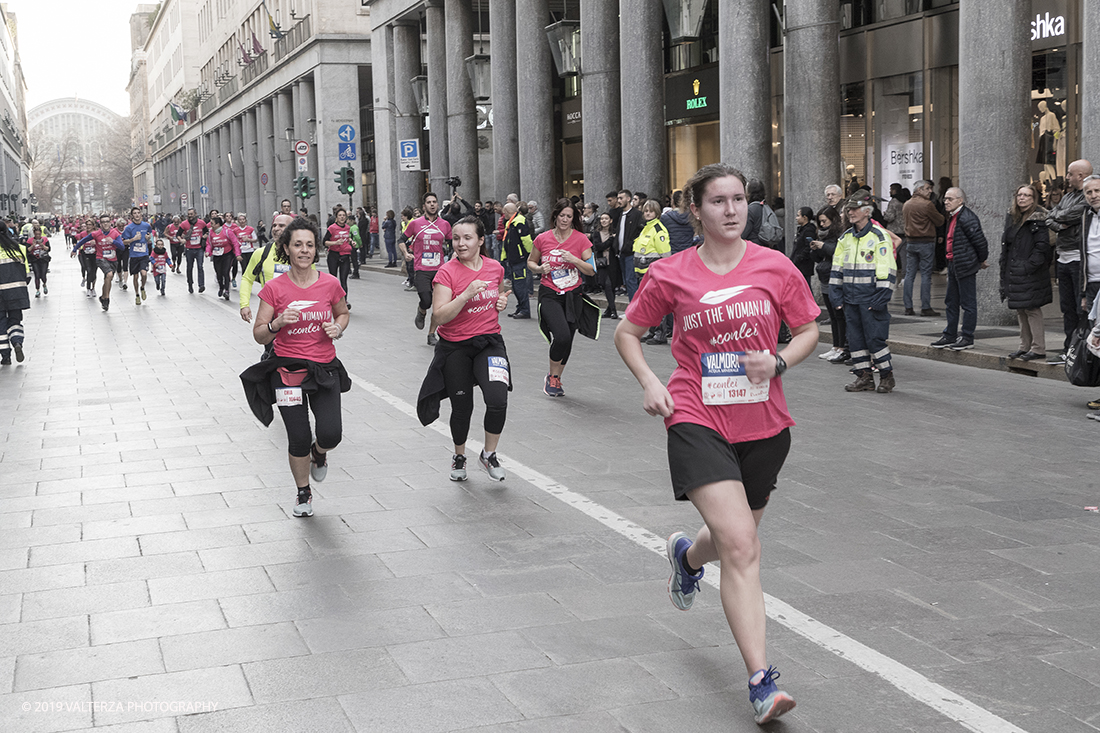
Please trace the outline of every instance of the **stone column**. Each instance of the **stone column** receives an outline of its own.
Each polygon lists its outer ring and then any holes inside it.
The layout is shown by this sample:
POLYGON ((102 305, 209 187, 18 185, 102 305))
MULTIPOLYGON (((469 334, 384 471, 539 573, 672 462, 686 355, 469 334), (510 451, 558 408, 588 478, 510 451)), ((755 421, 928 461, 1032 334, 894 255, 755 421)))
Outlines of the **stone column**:
POLYGON ((661 0, 620 0, 620 68, 629 69, 629 73, 621 75, 621 100, 623 185, 633 191, 642 191, 659 201, 667 191, 665 181, 667 174, 664 105, 662 23, 664 10, 661 0))
POLYGON ((266 223, 273 212, 278 209, 277 191, 277 165, 274 155, 274 145, 275 137, 272 101, 264 101, 257 109, 257 184, 260 176, 265 173, 269 179, 266 185, 260 184, 260 207, 255 216, 264 218, 266 223))
POLYGON ((221 184, 221 150, 220 129, 215 129, 209 133, 207 143, 207 166, 199 186, 199 198, 195 205, 201 216, 205 217, 213 202, 220 200, 221 184), (204 184, 208 193, 204 197, 200 192, 204 184))
MULTIPOLYGON (((472 202, 480 198, 480 183, 477 138, 477 117, 470 78, 466 66, 465 59, 473 54, 472 15, 470 0, 445 0, 446 23, 448 30, 446 47, 447 99, 447 127, 450 174, 461 177, 462 183, 460 193, 467 201, 472 202)), ((449 194, 449 189, 435 191, 441 198, 449 194)))
POLYGON ((547 218, 557 198, 554 187, 554 128, 552 94, 552 74, 556 73, 544 29, 550 22, 548 0, 516 0, 516 72, 511 80, 517 89, 519 129, 524 132, 519 139, 519 161, 520 197, 525 200, 536 200, 547 218))
POLYGON ((489 0, 491 40, 491 72, 493 128, 494 191, 486 195, 495 200, 503 200, 507 194, 519 192, 519 165, 516 56, 516 11, 515 0, 489 0))
POLYGON ((378 208, 383 212, 391 208, 400 217, 401 206, 397 194, 397 144, 395 120, 392 107, 395 89, 393 67, 393 34, 391 25, 372 29, 371 41, 372 65, 371 69, 375 143, 374 148, 378 208))
MULTIPOLYGON (((421 120, 415 101, 410 80, 420 73, 420 36, 418 24, 396 24, 393 31, 394 99, 397 140, 421 139, 421 120)), ((418 207, 423 193, 423 171, 397 171, 397 200, 400 207, 409 206, 418 207)), ((393 155, 397 156, 395 142, 393 155)), ((425 162, 422 155, 421 160, 422 168, 425 162)), ((401 208, 394 208, 395 214, 401 208)))
POLYGON ((285 197, 295 202, 291 210, 295 211, 299 208, 293 194, 293 185, 297 175, 295 158, 292 147, 297 138, 293 113, 292 94, 288 91, 284 91, 275 96, 274 107, 275 126, 273 144, 276 162, 276 195, 280 203, 285 197))
POLYGON ((787 0, 785 22, 788 30, 784 50, 784 196, 788 213, 786 220, 786 241, 793 241, 797 228, 796 217, 792 214, 801 206, 810 206, 816 210, 824 204, 823 190, 826 185, 840 181, 840 160, 839 9, 837 0, 787 0))
POLYGON ((582 111, 581 116, 584 157, 585 202, 598 204, 604 210, 606 193, 621 188, 622 172, 622 148, 620 106, 620 72, 619 23, 617 3, 604 0, 582 0, 580 5, 582 62, 582 111))
MULTIPOLYGON (((756 2, 740 3, 720 2, 718 6, 719 20, 719 51, 720 159, 737 167, 749 178, 755 178, 770 185, 771 140, 771 106, 769 36, 771 4, 756 2)), ((769 200, 778 192, 768 189, 769 200)))
POLYGON ((448 25, 444 8, 441 0, 434 0, 425 7, 426 19, 427 78, 429 111, 430 169, 428 187, 441 195, 446 189, 442 181, 450 175, 448 139, 448 122, 447 29, 448 25))
POLYGON ((988 44, 991 38, 1028 38, 1030 5, 1012 0, 984 0, 980 2, 960 3, 959 54, 959 157, 961 162, 960 185, 967 197, 967 206, 977 213, 990 248, 988 261, 990 268, 978 272, 977 291, 979 323, 986 325, 1009 325, 1017 323, 1016 317, 999 299, 999 242, 1006 212, 1012 203, 1016 187, 1028 177, 1027 155, 1029 150, 1030 124, 1031 53, 1028 43, 988 44))
POLYGON ((182 207, 185 212, 188 207, 198 207, 198 191, 203 169, 201 165, 202 157, 200 150, 201 137, 193 141, 189 145, 189 162, 187 180, 182 189, 188 193, 188 200, 187 205, 182 207))
POLYGON ((232 162, 232 168, 229 172, 231 185, 230 189, 231 210, 235 213, 246 208, 245 173, 243 151, 244 144, 243 123, 243 116, 238 116, 229 122, 230 140, 230 158, 232 162))
POLYGON ((318 116, 313 78, 302 80, 299 84, 299 97, 298 102, 301 108, 300 116, 301 124, 301 139, 307 140, 311 146, 311 151, 307 157, 308 169, 308 175, 316 179, 319 194, 311 199, 309 207, 310 211, 316 210, 320 211, 325 197, 319 192, 324 186, 323 180, 320 174, 318 143, 318 116))
POLYGON ((1082 81, 1080 97, 1081 115, 1081 157, 1092 162, 1095 170, 1100 170, 1100 4, 1092 0, 1081 0, 1083 46, 1081 72, 1079 77, 1082 81))
POLYGON ((231 122, 227 122, 219 128, 220 158, 218 165, 220 176, 220 198, 212 203, 212 208, 217 208, 221 213, 231 209, 234 195, 233 190, 233 171, 230 164, 230 154, 232 150, 231 122))
POLYGON ((348 196, 338 192, 334 172, 344 166, 350 166, 355 169, 357 182, 351 213, 361 198, 359 181, 361 177, 360 159, 342 161, 339 156, 340 128, 348 124, 356 130, 355 144, 357 156, 361 155, 359 114, 358 67, 353 64, 320 64, 315 69, 315 84, 320 121, 315 150, 320 172, 319 185, 322 210, 328 213, 335 204, 347 206, 349 202, 348 196))
POLYGON ((258 166, 258 145, 256 124, 258 107, 254 107, 246 111, 242 117, 242 143, 243 147, 242 158, 242 172, 244 179, 245 202, 243 208, 248 217, 250 223, 255 221, 262 216, 260 209, 260 190, 258 166))

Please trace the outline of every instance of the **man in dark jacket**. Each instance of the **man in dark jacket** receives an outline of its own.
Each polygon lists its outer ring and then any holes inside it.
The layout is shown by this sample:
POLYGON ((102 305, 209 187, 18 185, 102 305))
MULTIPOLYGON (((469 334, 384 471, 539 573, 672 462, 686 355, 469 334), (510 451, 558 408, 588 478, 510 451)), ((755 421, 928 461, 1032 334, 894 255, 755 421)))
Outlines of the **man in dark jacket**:
POLYGON ((633 195, 629 190, 623 189, 618 192, 618 201, 621 211, 616 224, 619 244, 618 256, 628 300, 632 299, 638 287, 638 281, 634 270, 633 243, 641 231, 644 225, 644 218, 640 210, 632 207, 632 199, 633 195))
POLYGON ((931 344, 934 348, 947 348, 958 351, 974 347, 974 333, 977 321, 977 302, 976 285, 977 271, 987 268, 988 246, 978 216, 965 205, 965 194, 960 188, 952 187, 944 195, 944 204, 949 216, 946 238, 946 255, 948 263, 948 283, 945 305, 947 324, 940 339, 931 344), (963 312, 961 335, 958 330, 960 306, 963 312))
POLYGON ((1050 363, 1065 363, 1064 351, 1068 348, 1071 337, 1078 327, 1084 323, 1086 315, 1081 308, 1081 294, 1085 286, 1082 276, 1082 218, 1088 208, 1082 189, 1085 178, 1092 174, 1092 165, 1086 160, 1076 160, 1068 166, 1065 178, 1067 189, 1060 201, 1052 208, 1047 217, 1047 225, 1057 236, 1056 251, 1057 259, 1056 270, 1065 337, 1062 354, 1052 359, 1050 363))

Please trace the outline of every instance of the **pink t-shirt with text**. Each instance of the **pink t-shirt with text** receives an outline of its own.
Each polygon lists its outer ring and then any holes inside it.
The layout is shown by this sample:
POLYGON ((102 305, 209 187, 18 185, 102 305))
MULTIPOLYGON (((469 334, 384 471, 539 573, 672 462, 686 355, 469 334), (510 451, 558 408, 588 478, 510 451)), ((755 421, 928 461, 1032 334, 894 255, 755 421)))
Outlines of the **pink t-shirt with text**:
POLYGON ((239 224, 235 223, 230 226, 230 229, 238 239, 241 253, 245 254, 253 252, 255 248, 256 240, 254 228, 248 225, 241 227, 239 224))
POLYGON ((415 269, 419 271, 436 271, 442 266, 445 241, 452 238, 451 228, 448 222, 439 217, 430 222, 423 216, 413 220, 405 231, 406 237, 412 241, 415 269))
POLYGON ((540 264, 552 267, 550 271, 542 276, 540 285, 561 293, 573 290, 581 284, 580 272, 573 264, 565 261, 562 252, 567 251, 584 260, 583 252, 592 246, 591 239, 575 230, 563 243, 559 243, 552 230, 544 232, 536 237, 533 244, 541 254, 540 264))
POLYGON ((333 320, 333 308, 345 295, 338 279, 326 273, 318 273, 318 280, 307 288, 300 288, 289 276, 275 277, 268 281, 260 291, 259 298, 273 307, 276 318, 290 307, 302 312, 298 323, 284 325, 278 332, 274 341, 274 350, 277 356, 303 359, 326 364, 335 358, 336 352, 333 341, 324 331, 323 324, 333 320))
POLYGON ((342 227, 334 223, 327 228, 329 238, 326 243, 329 250, 341 255, 347 255, 351 254, 353 248, 352 243, 350 226, 346 225, 342 227))
POLYGON ((488 287, 466 303, 454 319, 438 328, 438 335, 450 342, 463 341, 479 335, 499 333, 500 329, 496 304, 504 274, 503 265, 483 256, 481 268, 475 271, 467 267, 457 259, 452 259, 440 268, 435 278, 433 287, 447 286, 456 298, 475 280, 482 280, 488 283, 488 287))
POLYGON ((794 329, 813 320, 821 313, 805 280, 790 260, 781 253, 746 242, 747 250, 738 265, 726 275, 717 275, 704 264, 693 247, 651 265, 636 296, 628 306, 625 317, 637 326, 656 327, 667 312, 674 315, 672 353, 678 363, 667 385, 674 403, 673 415, 665 419, 666 428, 679 423, 692 423, 713 429, 732 444, 768 438, 795 424, 789 413, 779 377, 752 386, 740 358, 751 351, 775 352, 781 320, 794 329))

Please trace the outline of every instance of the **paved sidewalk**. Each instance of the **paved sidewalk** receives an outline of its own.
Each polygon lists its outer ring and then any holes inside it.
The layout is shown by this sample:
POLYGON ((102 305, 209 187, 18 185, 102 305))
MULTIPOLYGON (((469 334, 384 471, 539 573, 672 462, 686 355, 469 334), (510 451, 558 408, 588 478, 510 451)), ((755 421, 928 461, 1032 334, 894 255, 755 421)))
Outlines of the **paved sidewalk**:
MULTIPOLYGON (((753 731, 743 668, 713 587, 705 587, 691 613, 678 612, 666 598, 667 561, 599 521, 612 511, 659 537, 700 524, 693 508, 670 498, 662 423, 641 412, 638 387, 615 353, 609 327, 597 342, 580 339, 563 380, 568 397, 552 401, 540 392, 547 350, 533 323, 502 320, 515 380, 501 449, 509 480, 494 484, 476 468, 467 484, 450 483, 448 439, 407 416, 432 352, 412 323, 416 300, 393 278, 370 272, 351 284, 354 311, 338 354, 360 381, 343 400, 344 433, 309 521, 290 517, 294 497, 280 418, 266 430, 250 415, 236 375, 261 353, 233 304, 187 292, 183 276, 169 275, 167 295, 138 306, 117 288, 108 314, 79 292, 76 263, 59 257, 52 266, 51 293, 26 312, 27 362, 0 372, 0 731, 106 730, 129 733, 224 731, 587 731, 753 731), (516 475, 520 463, 596 503, 591 515, 579 511, 516 475)), ((899 356, 896 393, 846 395, 847 371, 813 358, 789 371, 784 384, 796 421, 793 446, 762 527, 764 591, 1025 731, 1100 731, 1100 516, 1082 508, 1100 503, 1094 456, 1100 424, 1084 419, 1085 391, 1060 382, 899 356)), ((880 677, 771 620, 768 657, 799 704, 775 731, 962 731, 965 727, 880 677)), ((673 368, 668 347, 645 347, 658 374, 673 368)))

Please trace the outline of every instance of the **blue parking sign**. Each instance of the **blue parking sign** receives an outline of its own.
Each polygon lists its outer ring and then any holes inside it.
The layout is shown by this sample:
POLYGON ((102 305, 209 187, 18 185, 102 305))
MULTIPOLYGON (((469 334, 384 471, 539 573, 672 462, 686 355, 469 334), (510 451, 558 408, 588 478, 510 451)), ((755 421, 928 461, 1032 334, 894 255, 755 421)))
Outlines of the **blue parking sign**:
POLYGON ((339 153, 339 160, 349 160, 353 161, 357 159, 356 147, 356 143, 338 143, 339 153))

